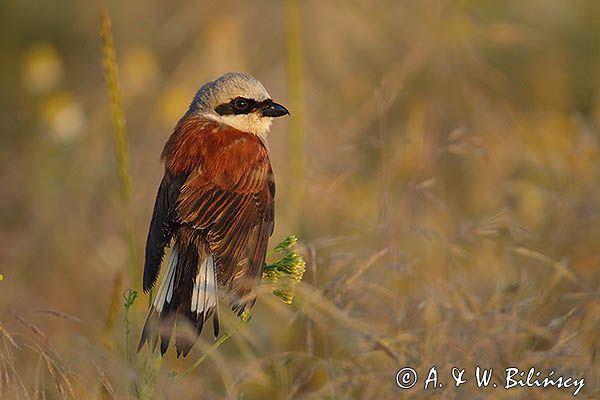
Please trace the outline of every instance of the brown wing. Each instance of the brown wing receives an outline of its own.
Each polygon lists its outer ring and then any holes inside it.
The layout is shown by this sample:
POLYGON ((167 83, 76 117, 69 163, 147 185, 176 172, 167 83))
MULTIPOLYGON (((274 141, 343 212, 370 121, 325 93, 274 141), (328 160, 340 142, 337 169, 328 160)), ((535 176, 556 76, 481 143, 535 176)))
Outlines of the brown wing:
POLYGON ((176 207, 177 222, 190 226, 203 232, 217 263, 217 279, 220 286, 226 288, 232 297, 232 308, 240 313, 255 300, 251 291, 262 273, 269 238, 273 231, 274 221, 274 180, 266 148, 257 137, 234 130, 223 129, 215 135, 219 140, 205 140, 203 144, 205 148, 201 164, 192 171, 181 188, 176 207))

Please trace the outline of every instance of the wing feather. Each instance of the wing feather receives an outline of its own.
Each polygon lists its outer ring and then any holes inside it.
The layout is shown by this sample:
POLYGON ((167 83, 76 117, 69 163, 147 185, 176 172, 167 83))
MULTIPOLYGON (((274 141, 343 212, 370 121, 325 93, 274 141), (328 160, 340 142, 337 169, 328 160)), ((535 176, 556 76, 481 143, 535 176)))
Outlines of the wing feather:
POLYGON ((158 190, 147 239, 144 269, 143 284, 143 288, 145 292, 149 291, 154 285, 158 277, 160 268, 165 252, 165 248, 171 240, 176 225, 175 220, 175 207, 177 199, 179 195, 179 190, 188 177, 185 174, 175 177, 166 171, 158 190))
MULTIPOLYGON (((273 231, 274 208, 273 202, 274 190, 273 176, 266 148, 259 139, 245 134, 213 152, 206 152, 215 156, 205 158, 202 166, 191 173, 181 188, 176 210, 178 222, 191 226, 204 232, 211 252, 214 254, 219 285, 226 288, 234 298, 231 303, 242 311, 250 302, 239 300, 249 293, 261 274, 265 259, 268 240, 273 231)), ((219 135, 227 135, 225 131, 219 135)))

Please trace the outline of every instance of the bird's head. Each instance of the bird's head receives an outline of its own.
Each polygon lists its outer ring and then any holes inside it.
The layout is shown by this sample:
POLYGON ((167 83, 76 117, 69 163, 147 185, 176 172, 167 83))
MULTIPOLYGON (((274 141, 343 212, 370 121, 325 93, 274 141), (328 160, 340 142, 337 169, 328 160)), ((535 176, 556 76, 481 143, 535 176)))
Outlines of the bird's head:
POLYGON ((273 118, 290 114, 284 106, 274 102, 262 84, 256 79, 249 75, 241 73, 228 73, 213 81, 205 84, 196 94, 190 106, 190 113, 202 115, 206 117, 223 123, 244 132, 255 134, 263 138, 268 132, 273 118))

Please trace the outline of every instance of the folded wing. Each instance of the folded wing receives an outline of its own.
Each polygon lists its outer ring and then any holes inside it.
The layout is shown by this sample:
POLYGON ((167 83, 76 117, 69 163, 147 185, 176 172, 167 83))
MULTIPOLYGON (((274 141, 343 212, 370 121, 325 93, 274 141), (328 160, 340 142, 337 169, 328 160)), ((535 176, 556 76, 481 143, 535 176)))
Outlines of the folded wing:
POLYGON ((170 242, 176 227, 175 216, 175 206, 179 193, 181 187, 187 178, 187 173, 174 177, 170 172, 166 171, 159 188, 156 199, 151 222, 147 239, 143 281, 143 290, 147 292, 153 287, 158 277, 166 246, 168 246, 170 242))
MULTIPOLYGON (((236 135, 229 143, 215 150, 212 157, 205 157, 202 166, 191 172, 180 189, 176 207, 177 223, 193 227, 203 232, 215 261, 219 287, 225 288, 230 295, 232 308, 239 313, 253 304, 255 298, 251 291, 261 276, 266 254, 268 239, 273 232, 274 216, 274 180, 266 148, 259 139, 247 134, 236 135)), ((219 132, 224 137, 231 133, 219 132)))

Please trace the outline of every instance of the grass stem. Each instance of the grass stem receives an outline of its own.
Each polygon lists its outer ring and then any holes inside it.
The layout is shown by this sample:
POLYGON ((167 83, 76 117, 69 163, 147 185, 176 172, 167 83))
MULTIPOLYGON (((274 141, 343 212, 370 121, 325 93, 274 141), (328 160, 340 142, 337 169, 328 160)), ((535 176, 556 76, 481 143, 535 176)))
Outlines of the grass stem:
POLYGON ((118 167, 118 172, 120 187, 120 194, 125 210, 125 225, 129 254, 129 281, 138 275, 138 266, 135 243, 135 239, 133 219, 133 211, 131 201, 131 183, 128 150, 128 142, 126 130, 126 123, 122 105, 118 75, 118 68, 116 58, 116 50, 114 44, 110 14, 105 7, 101 12, 102 25, 100 34, 102 43, 103 62, 105 78, 110 98, 110 107, 116 158, 118 167))
POLYGON ((180 374, 177 375, 174 379, 175 383, 179 382, 187 377, 203 363, 209 355, 220 347, 224 343, 230 338, 232 337, 232 333, 226 332, 205 352, 186 370, 180 374))
POLYGON ((305 159, 303 121, 304 114, 303 109, 304 96, 303 89, 303 66, 304 58, 302 48, 302 38, 300 4, 299 0, 286 0, 285 5, 286 35, 287 61, 287 68, 289 88, 290 114, 289 155, 291 183, 290 203, 288 205, 290 224, 294 229, 298 226, 305 186, 305 159))

